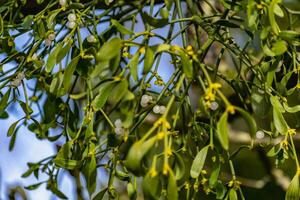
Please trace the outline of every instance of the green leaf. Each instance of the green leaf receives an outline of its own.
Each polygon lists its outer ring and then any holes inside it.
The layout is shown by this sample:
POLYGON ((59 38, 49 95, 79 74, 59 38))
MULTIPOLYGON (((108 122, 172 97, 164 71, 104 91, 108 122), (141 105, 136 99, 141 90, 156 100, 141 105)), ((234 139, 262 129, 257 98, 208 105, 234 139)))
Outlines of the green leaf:
POLYGON ((262 94, 257 91, 253 91, 252 89, 251 102, 251 103, 255 116, 263 118, 264 117, 269 113, 271 106, 268 99, 266 94, 262 94))
POLYGON ((70 159, 58 158, 56 157, 53 161, 57 166, 65 169, 72 170, 80 167, 81 163, 80 161, 70 159))
POLYGON ((12 90, 8 90, 2 97, 0 101, 0 111, 4 111, 8 105, 8 101, 10 96, 10 91, 12 90))
MULTIPOLYGON (((83 169, 83 173, 86 180, 86 186, 90 195, 95 191, 96 187, 97 169, 97 164, 96 160, 94 156, 93 156, 89 158, 88 161, 87 160, 83 169)), ((89 151, 93 151, 92 149, 89 151)))
POLYGON ((111 23, 117 28, 119 32, 125 35, 127 34, 131 35, 135 33, 125 27, 116 20, 115 19, 111 19, 111 23))
POLYGON ((125 95, 128 91, 128 81, 125 79, 123 79, 123 80, 119 82, 114 86, 113 90, 110 91, 110 95, 109 100, 115 104, 122 100, 125 95))
POLYGON ((206 146, 200 150, 197 154, 194 160, 193 161, 190 172, 191 177, 197 179, 199 176, 201 172, 201 171, 203 168, 206 158, 209 146, 206 146))
POLYGON ((232 188, 232 189, 229 190, 229 200, 238 200, 236 190, 232 188))
POLYGON ((182 158, 179 153, 174 152, 175 160, 176 161, 175 168, 175 176, 176 180, 179 180, 184 177, 186 170, 185 171, 185 167, 186 169, 185 164, 182 158))
POLYGON ((133 200, 134 199, 136 199, 137 193, 136 189, 130 181, 127 185, 127 189, 128 197, 133 200))
POLYGON ((63 83, 65 91, 68 91, 70 88, 72 80, 72 77, 76 68, 77 65, 80 57, 79 56, 75 56, 77 57, 73 58, 66 68, 64 72, 63 81, 63 83))
POLYGON ((93 200, 102 200, 107 190, 107 188, 106 188, 102 190, 97 193, 92 199, 93 200))
POLYGON ((106 61, 110 60, 119 55, 121 50, 122 42, 120 38, 114 38, 105 43, 103 45, 97 53, 96 56, 96 61, 98 62, 102 61, 106 61))
POLYGON ((25 178, 31 175, 34 171, 39 169, 39 165, 37 164, 29 163, 27 164, 29 168, 27 171, 23 173, 21 177, 24 178, 25 178))
POLYGON ((109 95, 110 95, 112 89, 114 85, 114 82, 106 82, 108 83, 104 83, 102 87, 99 89, 99 93, 94 99, 92 102, 92 107, 93 107, 95 111, 99 110, 103 107, 107 100, 109 95))
POLYGON ((277 98, 278 97, 272 96, 270 98, 271 103, 273 106, 273 119, 276 130, 280 133, 284 135, 285 134, 286 134, 288 129, 288 125, 285 120, 282 114, 282 112, 284 112, 285 111, 281 104, 277 98))
POLYGON ((300 111, 300 105, 298 105, 290 107, 287 103, 288 102, 283 102, 283 106, 286 111, 290 113, 295 113, 300 111))
POLYGON ((45 67, 46 72, 50 73, 55 65, 56 63, 57 56, 61 49, 62 49, 63 45, 62 43, 58 43, 54 49, 49 55, 48 59, 46 63, 46 69, 45 67))
POLYGON ((42 182, 34 184, 24 187, 24 188, 28 190, 33 190, 37 189, 40 185, 44 183, 45 182, 42 182))
POLYGON ((15 131, 17 125, 21 119, 19 119, 19 120, 15 122, 12 124, 11 125, 8 130, 7 135, 9 137, 13 135, 15 131))
POLYGON ((63 46, 57 55, 56 59, 56 63, 60 63, 66 56, 70 51, 70 49, 73 43, 73 40, 72 39, 68 40, 68 43, 63 46))
POLYGON ((248 125, 251 138, 255 138, 256 136, 257 128, 256 121, 254 119, 249 113, 242 109, 238 107, 235 107, 235 108, 242 116, 247 124, 248 125))
POLYGON ((219 120, 217 124, 217 134, 220 142, 222 146, 225 150, 228 150, 229 146, 228 132, 227 121, 228 117, 228 113, 226 112, 224 112, 219 120))
POLYGON ((169 170, 169 174, 168 174, 169 176, 167 190, 167 199, 170 200, 178 200, 178 192, 176 180, 172 170, 169 170))
POLYGON ((49 30, 50 29, 54 29, 55 23, 54 25, 54 21, 56 17, 61 11, 61 9, 59 9, 51 11, 47 18, 46 19, 47 25, 49 30))
POLYGON ((143 158, 149 151, 154 145, 156 141, 156 137, 153 137, 145 141, 139 141, 133 144, 130 149, 126 157, 125 164, 126 167, 133 172, 133 173, 138 174, 141 164, 143 158))
POLYGON ((159 176, 151 177, 149 173, 143 178, 143 182, 142 184, 143 192, 146 200, 147 199, 158 199, 159 195, 160 186, 160 181, 159 176))
POLYGON ((217 164, 214 168, 212 172, 211 173, 210 177, 209 178, 209 186, 214 187, 217 183, 221 168, 221 165, 219 164, 217 164))
POLYGON ((26 103, 23 102, 19 100, 18 101, 22 109, 26 115, 30 115, 34 112, 33 111, 30 106, 26 103))
POLYGON ((275 5, 278 3, 276 3, 277 1, 276 0, 272 0, 268 8, 268 13, 269 21, 273 31, 277 36, 280 31, 280 29, 275 19, 274 11, 275 9, 275 5))
POLYGON ((288 130, 288 126, 282 114, 277 107, 273 107, 273 118, 275 127, 277 131, 283 135, 286 134, 287 130, 288 130))
POLYGON ((273 52, 275 56, 281 55, 287 51, 287 44, 286 42, 282 40, 280 40, 276 41, 274 44, 273 42, 272 48, 272 52, 273 52))
POLYGON ((188 77, 186 78, 193 78, 193 60, 189 58, 185 52, 181 51, 179 53, 181 58, 181 62, 184 74, 188 77))
POLYGON ((155 52, 154 51, 151 47, 147 46, 145 52, 144 66, 143 70, 143 74, 147 74, 151 69, 154 61, 155 52))
POLYGON ((138 69, 139 59, 140 53, 138 52, 136 52, 133 56, 129 63, 128 64, 130 69, 130 73, 134 80, 137 81, 138 81, 138 69))
POLYGON ((278 4, 274 4, 274 11, 275 15, 279 16, 280 17, 284 17, 284 13, 280 6, 278 4))
POLYGON ((300 190, 299 177, 299 173, 297 172, 295 176, 293 178, 288 188, 286 193, 285 200, 299 200, 300 198, 300 190))
POLYGON ((154 18, 147 13, 146 12, 142 12, 141 15, 144 21, 148 23, 150 25, 156 28, 161 28, 167 25, 168 24, 168 20, 169 19, 165 18, 160 19, 154 18))

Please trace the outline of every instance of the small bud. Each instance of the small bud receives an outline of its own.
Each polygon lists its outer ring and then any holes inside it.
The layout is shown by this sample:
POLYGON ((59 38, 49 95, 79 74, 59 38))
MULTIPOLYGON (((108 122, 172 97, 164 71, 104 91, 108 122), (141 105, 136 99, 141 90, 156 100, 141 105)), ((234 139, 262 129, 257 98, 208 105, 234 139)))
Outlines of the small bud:
POLYGON ((67 26, 69 29, 73 29, 76 25, 76 23, 74 22, 69 21, 67 24, 67 26))
POLYGON ((155 105, 153 108, 153 112, 157 114, 161 113, 160 112, 160 106, 159 105, 155 105))
POLYGON ((95 43, 96 41, 96 39, 94 35, 90 35, 87 37, 87 41, 90 43, 95 43))
POLYGON ((256 132, 256 138, 259 139, 263 139, 265 135, 263 131, 260 130, 256 132))
POLYGON ((69 23, 70 22, 75 22, 76 20, 76 15, 74 13, 70 13, 68 16, 69 23))

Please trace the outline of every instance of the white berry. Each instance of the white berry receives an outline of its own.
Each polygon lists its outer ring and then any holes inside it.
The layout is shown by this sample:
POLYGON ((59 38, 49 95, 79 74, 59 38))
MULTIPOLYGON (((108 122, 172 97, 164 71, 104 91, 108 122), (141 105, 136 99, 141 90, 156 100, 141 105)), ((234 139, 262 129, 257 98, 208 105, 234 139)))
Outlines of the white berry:
POLYGON ((69 21, 67 24, 67 26, 69 29, 73 29, 76 25, 76 23, 74 22, 69 21))
POLYGON ((17 79, 22 80, 26 77, 25 76, 24 72, 19 72, 17 75, 17 79))
POLYGON ((160 106, 160 111, 159 112, 160 114, 164 114, 164 113, 166 109, 166 107, 164 106, 160 106))
POLYGON ((122 121, 119 119, 117 119, 114 123, 114 125, 118 128, 122 128, 123 124, 122 126, 122 121))
POLYGON ((161 113, 160 112, 160 106, 159 105, 155 105, 153 108, 153 112, 157 114, 161 113))
POLYGON ((76 15, 72 13, 71 12, 68 16, 69 23, 70 22, 75 22, 76 20, 76 15))
POLYGON ((45 40, 45 44, 46 46, 50 46, 52 42, 50 39, 46 38, 45 40))
POLYGON ((56 36, 55 33, 51 33, 50 35, 49 33, 48 39, 52 41, 54 40, 56 36))
POLYGON ((211 102, 210 107, 211 110, 217 110, 219 106, 219 104, 218 103, 214 101, 215 102, 211 102))
POLYGON ((63 6, 61 7, 66 6, 67 2, 67 0, 59 0, 60 7, 61 6, 63 6))
POLYGON ((90 34, 87 38, 87 40, 89 43, 93 43, 97 41, 96 40, 95 36, 91 35, 90 34))
POLYGON ((125 131, 124 130, 124 129, 120 127, 116 127, 118 128, 115 128, 115 133, 118 135, 123 135, 125 131))
POLYGON ((259 139, 263 139, 265 135, 263 131, 260 130, 256 132, 256 138, 259 139))

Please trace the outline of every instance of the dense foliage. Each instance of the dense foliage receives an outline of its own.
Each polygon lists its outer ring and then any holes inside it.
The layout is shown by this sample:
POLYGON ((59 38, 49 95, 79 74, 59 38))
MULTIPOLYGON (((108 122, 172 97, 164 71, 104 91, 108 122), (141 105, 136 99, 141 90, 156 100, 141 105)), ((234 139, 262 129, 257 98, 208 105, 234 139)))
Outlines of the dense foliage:
POLYGON ((299 184, 300 168, 297 155, 296 134, 300 124, 300 55, 298 50, 300 43, 299 12, 278 0, 222 0, 218 1, 166 0, 162 1, 146 0, 87 0, 83 1, 59 0, 5 0, 0 3, 0 42, 1 58, 0 85, 1 93, 0 108, 2 123, 10 116, 9 108, 22 108, 24 114, 8 128, 7 136, 11 137, 10 150, 13 150, 19 128, 24 125, 39 138, 57 144, 57 153, 36 163, 28 162, 28 169, 22 177, 35 176, 38 182, 24 188, 31 191, 43 184, 61 199, 68 199, 58 186, 58 175, 68 171, 76 180, 78 200, 83 198, 86 189, 90 199, 116 199, 124 195, 131 199, 141 198, 148 199, 248 199, 248 188, 264 189, 266 182, 275 182, 278 178, 273 168, 284 170, 293 180, 285 187, 287 200, 298 200, 300 193, 299 184), (256 175, 257 182, 248 180, 256 170, 246 166, 249 173, 238 173, 240 155, 254 163, 262 163, 264 170, 256 175), (39 180, 40 173, 48 175, 48 180, 39 180), (16 42, 20 37, 26 40, 22 46, 16 42), (84 182, 79 178, 83 174, 84 182), (265 174, 270 178, 265 181, 265 174))

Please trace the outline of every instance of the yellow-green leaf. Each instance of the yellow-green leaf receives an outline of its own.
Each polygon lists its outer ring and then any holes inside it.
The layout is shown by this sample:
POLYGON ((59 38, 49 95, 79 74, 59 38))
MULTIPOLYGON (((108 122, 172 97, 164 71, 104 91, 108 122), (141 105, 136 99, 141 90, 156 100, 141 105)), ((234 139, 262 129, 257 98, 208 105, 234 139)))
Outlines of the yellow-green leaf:
POLYGON ((227 121, 228 117, 228 113, 226 112, 224 112, 219 120, 217 124, 217 134, 220 142, 222 146, 225 150, 228 150, 229 146, 228 132, 227 121))
POLYGON ((200 150, 197 154, 194 160, 193 161, 190 172, 191 177, 196 179, 197 178, 198 178, 201 172, 201 171, 203 168, 206 158, 209 146, 206 146, 200 150))

